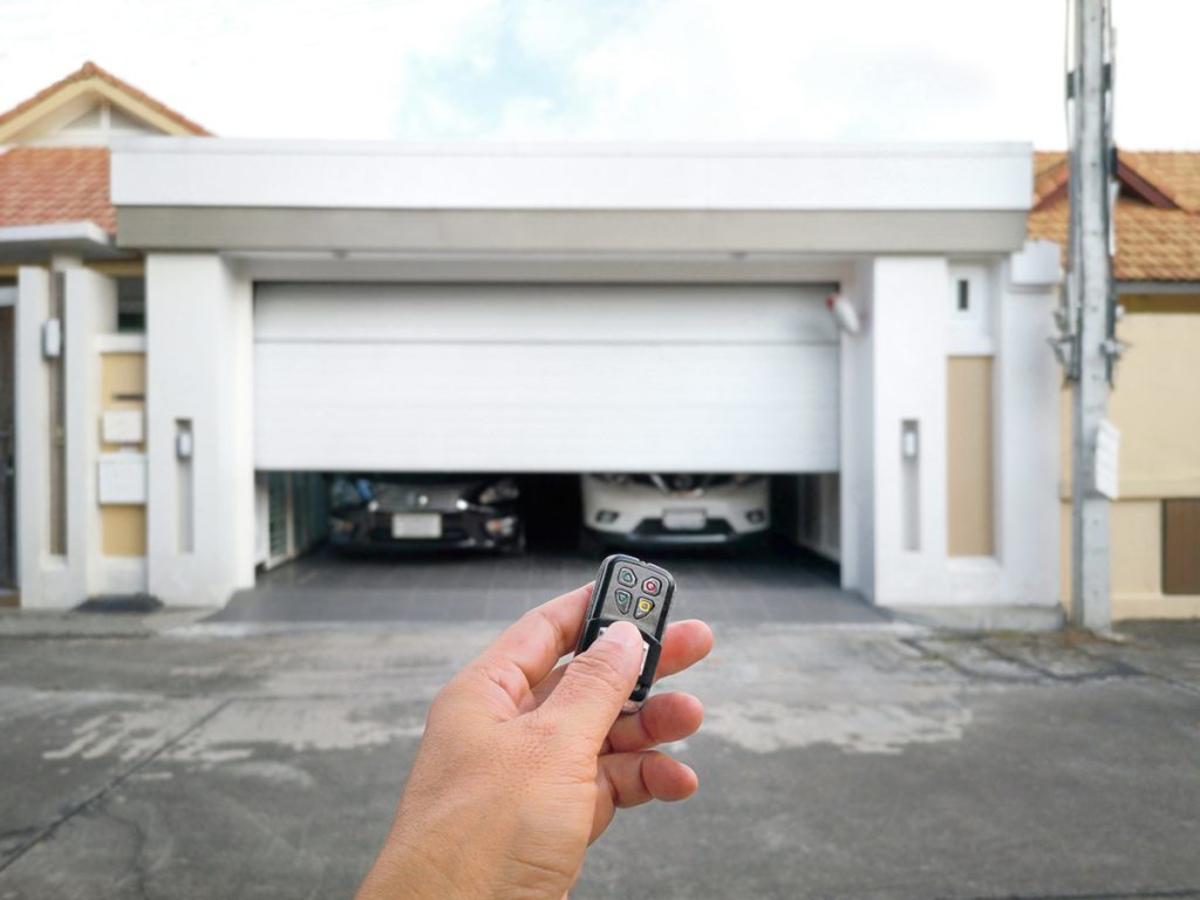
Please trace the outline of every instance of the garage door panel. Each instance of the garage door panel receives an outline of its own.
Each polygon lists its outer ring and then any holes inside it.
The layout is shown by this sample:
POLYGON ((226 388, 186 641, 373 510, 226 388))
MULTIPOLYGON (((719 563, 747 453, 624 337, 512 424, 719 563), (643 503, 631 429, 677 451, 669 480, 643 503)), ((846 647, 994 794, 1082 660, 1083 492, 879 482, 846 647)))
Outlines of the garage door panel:
POLYGON ((267 285, 256 293, 255 380, 256 462, 259 469, 446 471, 835 471, 838 465, 838 348, 819 289, 782 287, 524 286, 267 285))
POLYGON ((543 471, 646 470, 825 471, 837 469, 837 352, 833 347, 757 346, 632 348, 607 346, 528 346, 515 351, 509 346, 467 344, 419 345, 267 344, 256 347, 258 429, 255 436, 258 468, 543 471), (788 410, 780 415, 778 397, 791 397, 788 410))
POLYGON ((256 341, 409 343, 436 342, 559 342, 837 343, 837 330, 822 301, 833 285, 798 286, 527 285, 499 285, 482 288, 460 285, 394 285, 264 284, 257 289, 255 301, 256 341))

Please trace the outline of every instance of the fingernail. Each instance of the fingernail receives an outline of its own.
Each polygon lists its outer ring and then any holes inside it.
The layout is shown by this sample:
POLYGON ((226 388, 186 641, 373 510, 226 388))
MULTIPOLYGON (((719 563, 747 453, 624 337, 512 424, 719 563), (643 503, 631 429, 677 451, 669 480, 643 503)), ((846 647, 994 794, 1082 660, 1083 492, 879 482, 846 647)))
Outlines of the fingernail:
POLYGON ((629 621, 618 621, 607 627, 602 635, 598 638, 597 642, 615 642, 630 647, 640 648, 642 641, 640 630, 629 621))

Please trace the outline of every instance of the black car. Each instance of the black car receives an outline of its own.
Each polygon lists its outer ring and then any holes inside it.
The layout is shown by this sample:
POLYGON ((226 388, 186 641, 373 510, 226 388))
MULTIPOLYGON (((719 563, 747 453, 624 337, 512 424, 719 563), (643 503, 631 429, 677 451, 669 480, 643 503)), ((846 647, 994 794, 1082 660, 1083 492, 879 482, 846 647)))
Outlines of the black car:
POLYGON ((524 527, 517 508, 519 489, 512 477, 460 475, 408 475, 378 474, 340 474, 329 478, 330 521, 329 538, 334 549, 355 550, 384 549, 422 551, 456 549, 519 552, 524 548, 524 527))

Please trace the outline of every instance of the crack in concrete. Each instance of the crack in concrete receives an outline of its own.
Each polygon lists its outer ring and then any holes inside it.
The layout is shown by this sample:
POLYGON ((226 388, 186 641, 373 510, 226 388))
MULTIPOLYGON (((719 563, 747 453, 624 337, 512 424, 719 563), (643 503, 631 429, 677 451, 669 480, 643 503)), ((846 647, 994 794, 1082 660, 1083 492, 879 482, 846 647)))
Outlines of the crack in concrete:
POLYGON ((148 840, 145 831, 136 819, 128 819, 118 816, 110 804, 98 804, 97 811, 105 818, 127 829, 132 835, 132 850, 130 856, 130 862, 125 876, 132 874, 136 896, 145 900, 149 897, 144 851, 148 840))
POLYGON ((233 701, 227 699, 218 703, 173 737, 165 741, 161 745, 115 775, 108 782, 82 801, 69 809, 47 826, 38 831, 30 840, 20 846, 6 859, 0 862, 0 875, 7 870, 33 848, 50 838, 66 823, 103 799, 130 777, 210 721, 233 701))
MULTIPOLYGON (((1074 652, 1104 666, 1103 670, 1076 674, 1066 674, 1055 672, 1018 655, 1003 652, 992 644, 986 635, 956 638, 961 642, 980 649, 1000 661, 1032 673, 1040 680, 1066 684, 1076 684, 1107 680, 1115 678, 1160 677, 1123 661, 1092 654, 1081 648, 1070 648, 1074 652)), ((1025 679, 1015 676, 981 672, 963 664, 949 655, 927 646, 922 638, 901 637, 899 641, 917 651, 923 658, 943 664, 972 681, 1013 684, 1024 683, 1025 679)))

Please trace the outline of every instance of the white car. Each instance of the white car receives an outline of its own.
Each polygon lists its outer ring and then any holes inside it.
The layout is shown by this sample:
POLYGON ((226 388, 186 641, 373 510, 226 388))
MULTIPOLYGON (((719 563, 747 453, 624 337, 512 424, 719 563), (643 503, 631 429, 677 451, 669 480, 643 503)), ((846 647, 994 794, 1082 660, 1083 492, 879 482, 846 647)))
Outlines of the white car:
POLYGON ((645 474, 590 474, 582 476, 583 522, 587 533, 606 544, 632 546, 675 545, 730 545, 746 542, 764 534, 770 526, 769 481, 765 476, 738 475, 645 474))

